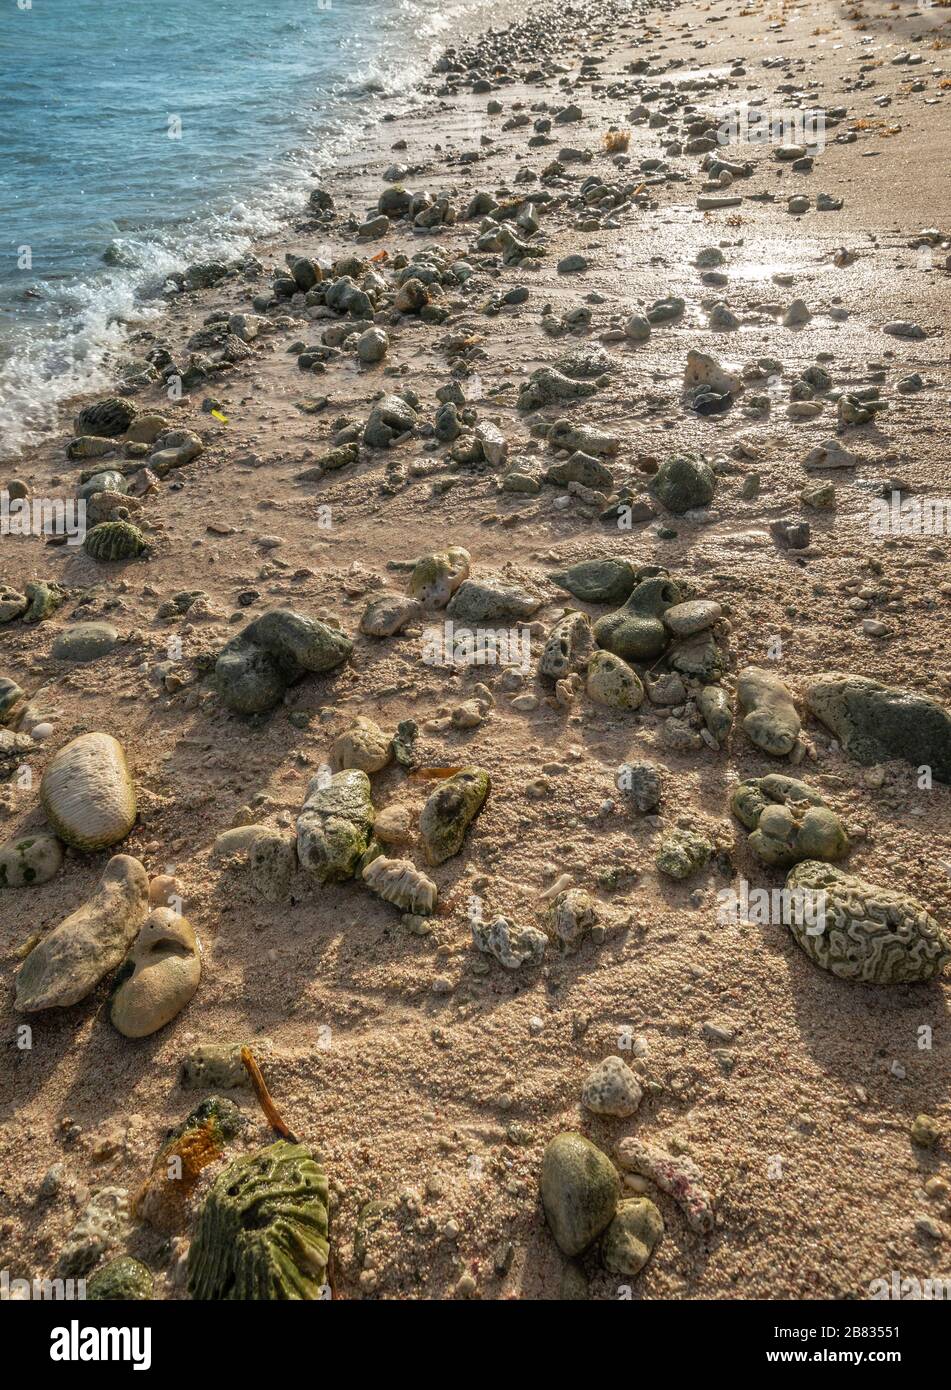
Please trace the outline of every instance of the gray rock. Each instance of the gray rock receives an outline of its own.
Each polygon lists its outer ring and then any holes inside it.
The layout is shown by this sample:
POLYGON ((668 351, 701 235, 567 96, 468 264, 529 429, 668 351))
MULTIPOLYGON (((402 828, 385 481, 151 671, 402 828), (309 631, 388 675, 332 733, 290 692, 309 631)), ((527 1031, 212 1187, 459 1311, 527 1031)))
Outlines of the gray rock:
POLYGON ((626 1119, 636 1111, 642 1098, 642 1089, 633 1071, 620 1057, 610 1055, 597 1064, 588 1075, 582 1090, 582 1102, 591 1113, 626 1119))
POLYGON ((748 667, 739 673, 737 681, 737 695, 743 718, 743 728, 750 740, 763 751, 778 758, 789 754, 797 743, 801 726, 791 694, 780 678, 772 672, 757 667, 748 667))
POLYGON ((806 687, 807 706, 834 734, 848 754, 864 766, 900 757, 916 766, 930 766, 934 777, 943 782, 951 782, 951 713, 927 695, 881 684, 873 680, 838 672, 828 672, 812 677, 806 687))
POLYGON ((640 814, 647 814, 656 810, 660 803, 662 791, 662 787, 660 775, 655 767, 646 760, 620 764, 616 776, 616 788, 629 799, 640 814))
POLYGON ((487 582, 466 579, 458 588, 449 602, 446 612, 457 624, 476 624, 494 621, 516 621, 528 619, 541 607, 542 600, 515 586, 504 586, 487 582))
POLYGON ((57 636, 52 645, 51 653, 54 659, 79 663, 86 663, 100 658, 112 651, 119 639, 118 631, 109 623, 96 621, 75 623, 64 630, 57 636))
POLYGON ((369 779, 365 771, 353 769, 336 773, 328 779, 325 774, 319 774, 311 781, 297 824, 297 848, 301 866, 323 884, 352 878, 368 846, 374 818, 369 779))

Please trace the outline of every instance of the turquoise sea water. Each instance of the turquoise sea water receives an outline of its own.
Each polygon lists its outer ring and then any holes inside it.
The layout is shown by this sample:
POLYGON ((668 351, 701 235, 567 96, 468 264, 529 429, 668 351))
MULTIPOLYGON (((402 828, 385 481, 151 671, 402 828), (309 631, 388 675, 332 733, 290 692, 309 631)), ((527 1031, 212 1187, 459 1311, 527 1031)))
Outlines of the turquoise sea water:
POLYGON ((304 204, 306 188, 383 112, 405 97, 442 48, 479 29, 505 7, 487 0, 112 0, 2 0, 0 24, 0 452, 28 444, 56 425, 57 401, 104 382, 127 325, 161 312, 153 293, 169 273, 195 260, 238 253, 279 228, 282 216, 304 204))

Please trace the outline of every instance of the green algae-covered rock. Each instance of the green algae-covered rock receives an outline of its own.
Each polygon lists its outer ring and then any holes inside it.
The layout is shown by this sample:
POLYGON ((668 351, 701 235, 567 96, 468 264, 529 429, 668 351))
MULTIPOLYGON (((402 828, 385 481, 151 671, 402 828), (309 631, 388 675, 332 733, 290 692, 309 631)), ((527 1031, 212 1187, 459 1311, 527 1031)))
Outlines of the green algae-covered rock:
POLYGON ((618 656, 609 651, 596 651, 590 660, 587 672, 587 692, 590 698, 600 704, 618 709, 635 710, 642 704, 644 697, 643 685, 635 670, 618 656))
POLYGON ((594 626, 594 636, 599 646, 614 653, 626 661, 653 660, 662 654, 670 641, 670 636, 661 619, 666 610, 681 601, 681 593, 677 585, 667 577, 656 576, 644 580, 636 587, 622 607, 598 620, 594 626))
POLYGON ((323 1168, 306 1147, 282 1140, 233 1160, 217 1178, 199 1213, 188 1259, 188 1289, 194 1300, 317 1300, 323 1296, 329 1251, 328 1228, 328 1183, 323 1168))
POLYGON ((115 437, 127 431, 136 414, 136 407, 131 401, 120 398, 109 398, 86 406, 75 418, 74 424, 77 435, 89 434, 104 437, 115 437))
POLYGON ((951 712, 925 694, 884 685, 871 679, 835 672, 828 672, 812 677, 805 688, 808 708, 832 731, 850 757, 865 765, 898 758, 905 759, 917 767, 930 767, 936 779, 951 783, 951 712))
POLYGON ((796 865, 787 876, 786 889, 808 896, 808 911, 790 909, 788 924, 796 940, 815 963, 842 979, 878 984, 902 984, 929 980, 940 974, 951 958, 951 943, 935 919, 909 895, 883 888, 820 861, 810 860, 796 865))
POLYGON ((279 703, 287 687, 308 672, 322 674, 345 662, 353 651, 352 640, 335 628, 287 609, 276 609, 262 615, 253 621, 229 642, 218 657, 215 668, 215 680, 221 700, 233 711, 243 714, 263 713, 279 703))
POLYGON ((361 769, 347 769, 328 778, 320 773, 311 781, 297 824, 298 856, 302 867, 323 883, 347 880, 355 875, 362 857, 367 851, 375 815, 372 803, 369 777, 361 769))
POLYGON ((65 595, 62 589, 53 582, 38 581, 27 583, 24 590, 28 605, 22 616, 25 623, 38 623, 50 616, 63 602, 65 595))
POLYGON ((146 1301, 152 1299, 153 1287, 153 1276, 147 1267, 139 1261, 129 1256, 123 1256, 113 1260, 88 1281, 86 1289, 86 1299, 92 1301, 146 1301))
POLYGON ((15 706, 25 699, 25 692, 15 681, 7 677, 0 677, 0 723, 4 723, 15 706))
POLYGON ((553 582, 584 602, 599 603, 623 603, 630 595, 637 581, 635 567, 626 560, 605 558, 582 561, 561 572, 551 574, 553 582))
POLYGON ((568 1256, 578 1255, 598 1237, 614 1217, 620 1193, 620 1180, 611 1160, 582 1135, 574 1132, 564 1132, 555 1136, 546 1147, 542 1162, 541 1197, 548 1222, 559 1248, 568 1256))
POLYGON ((491 783, 488 773, 478 767, 466 767, 442 784, 427 800, 420 815, 420 830, 427 862, 432 865, 438 865, 457 853, 461 847, 468 827, 481 809, 488 795, 491 783))
POLYGON ((664 1232, 664 1223, 659 1209, 648 1198, 632 1198, 620 1202, 614 1217, 604 1233, 601 1244, 602 1262, 610 1272, 623 1276, 634 1277, 641 1271, 664 1232))
POLYGON ((716 484, 715 475, 707 464, 689 457, 673 456, 661 465, 654 479, 653 488, 655 494, 668 510, 676 514, 709 504, 713 497, 716 484))
POLYGON ((210 1096, 201 1101, 179 1124, 169 1129, 153 1161, 152 1168, 136 1199, 134 1214, 157 1230, 169 1234, 180 1231, 186 1223, 188 1203, 203 1170, 223 1158, 227 1145, 248 1123, 233 1101, 217 1096, 210 1096))
POLYGON ((764 863, 785 867, 806 859, 832 861, 844 858, 850 847, 845 830, 838 818, 817 791, 797 779, 777 774, 770 774, 762 778, 749 779, 737 785, 731 797, 731 809, 751 833, 749 839, 750 848, 764 863))
POLYGON ((100 562, 115 562, 133 558, 147 551, 148 547, 143 533, 132 523, 124 521, 105 521, 94 527, 87 533, 82 546, 87 555, 100 562))
POLYGON ((684 880, 704 867, 713 852, 713 847, 709 840, 693 831, 685 830, 675 830, 664 837, 659 847, 655 860, 658 869, 667 876, 679 880, 684 880))

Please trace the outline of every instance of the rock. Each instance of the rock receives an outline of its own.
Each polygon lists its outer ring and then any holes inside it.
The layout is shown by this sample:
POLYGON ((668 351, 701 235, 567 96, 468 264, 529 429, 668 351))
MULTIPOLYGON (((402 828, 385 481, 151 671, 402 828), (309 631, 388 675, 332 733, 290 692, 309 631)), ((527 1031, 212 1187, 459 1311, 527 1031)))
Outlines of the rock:
POLYGON ((78 849, 90 851, 109 847, 126 838, 136 819, 136 794, 122 747, 111 735, 96 732, 78 736, 53 756, 41 780, 40 800, 50 825, 58 837, 78 849))
POLYGON ((119 638, 118 632, 109 622, 79 622, 72 625, 59 634, 52 644, 51 653, 55 659, 80 663, 92 661, 108 654, 115 646, 119 638))
POLYGON ((100 562, 115 562, 134 558, 148 550, 148 545, 142 532, 130 522, 118 520, 99 523, 86 533, 83 543, 83 549, 87 555, 100 562))
POLYGON ((461 547, 450 546, 447 551, 424 556, 417 561, 410 579, 409 588, 410 595, 421 604, 444 608, 460 585, 468 578, 470 566, 470 553, 461 547))
POLYGON ((140 1038, 156 1032, 179 1014, 196 992, 201 978, 201 956, 197 939, 189 921, 168 908, 160 907, 150 913, 136 938, 119 974, 110 1009, 111 1021, 118 1031, 128 1038, 140 1038))
POLYGON ((549 941, 544 933, 532 927, 519 927, 500 914, 488 923, 477 921, 472 922, 472 934, 475 947, 481 952, 492 955, 505 969, 514 970, 528 963, 539 964, 543 958, 549 941))
POLYGON ((615 1215, 601 1238, 601 1260, 607 1270, 623 1277, 634 1277, 641 1271, 664 1232, 663 1218, 657 1207, 648 1198, 633 1198, 620 1201, 615 1215))
POLYGON ((246 1043, 210 1043, 197 1045, 183 1058, 180 1074, 180 1083, 183 1087, 209 1090, 232 1089, 240 1088, 251 1089, 250 1077, 240 1057, 244 1047, 251 1048, 257 1058, 274 1050, 270 1039, 256 1037, 246 1043))
POLYGON ((486 582, 467 579, 457 589, 446 609, 447 615, 457 623, 464 625, 475 625, 492 621, 513 622, 529 618, 541 606, 542 600, 515 586, 504 586, 486 582))
POLYGON ((138 860, 126 855, 118 855, 109 860, 97 890, 91 898, 44 937, 25 959, 17 972, 15 1008, 20 1012, 33 1012, 50 1007, 67 1007, 84 999, 102 979, 119 965, 148 913, 148 876, 138 860))
POLYGON ((392 754, 392 740, 371 720, 359 715, 350 728, 337 737, 332 747, 332 765, 337 770, 357 768, 369 773, 377 772, 390 762, 392 754))
POLYGON ((421 606, 413 599, 399 593, 378 593, 369 601, 359 624, 360 631, 366 635, 379 638, 394 636, 421 614, 421 606))
POLYGON ((915 1119, 910 1129, 910 1136, 914 1144, 920 1147, 930 1149, 936 1148, 940 1142, 943 1133, 940 1121, 936 1118, 924 1113, 919 1113, 915 1119))
POLYGON ((673 669, 691 678, 706 683, 719 681, 723 673, 723 655, 711 633, 707 632, 679 643, 668 652, 668 660, 673 669))
POLYGON ((41 581, 27 583, 24 587, 29 606, 22 619, 26 623, 38 623, 49 617, 63 602, 64 592, 56 584, 41 581))
POLYGON ((558 260, 556 268, 558 274, 566 274, 582 272, 588 269, 589 263, 585 257, 578 253, 572 253, 558 260))
POLYGON ((41 832, 19 836, 0 847, 0 887, 19 887, 27 885, 39 885, 50 881, 60 870, 63 860, 63 850, 61 844, 54 836, 41 832))
POLYGON ((389 339, 385 331, 378 327, 372 327, 358 337, 356 347, 357 355, 361 362, 369 365, 381 361, 388 351, 389 339))
POLYGON ((237 826, 223 832, 216 837, 212 852, 212 858, 216 860, 249 851, 254 841, 259 835, 269 833, 268 827, 262 824, 249 824, 237 826))
POLYGON ((713 845, 707 838, 695 832, 687 830, 674 830, 663 837, 655 858, 656 867, 667 876, 677 880, 684 880, 696 873, 705 866, 713 852, 713 845))
POLYGON ((345 662, 352 653, 353 643, 346 635, 322 622, 301 615, 289 609, 274 609, 251 621, 224 649, 215 664, 215 679, 220 697, 230 710, 243 714, 262 713, 274 707, 282 699, 285 689, 308 672, 322 674, 345 662))
POLYGON ((318 1301, 323 1295, 329 1251, 328 1229, 329 1189, 324 1169, 305 1146, 281 1140, 236 1158, 218 1176, 199 1212, 188 1256, 188 1290, 192 1300, 318 1301))
POLYGON ((925 331, 918 323, 904 320, 894 320, 884 324, 882 330, 886 335, 907 339, 921 340, 928 336, 925 331))
POLYGON ((610 559, 597 559, 578 563, 565 571, 551 574, 552 581, 584 602, 597 603, 623 603, 631 594, 637 582, 637 570, 629 561, 610 559))
POLYGON ((292 831, 264 829, 252 839, 248 851, 250 879, 256 894, 271 902, 284 902, 290 895, 293 878, 298 868, 296 837, 292 831))
POLYGON ((415 818, 409 805, 393 804, 377 812, 373 830, 374 837, 383 845, 399 847, 410 844, 415 837, 415 818))
POLYGON ((354 876, 360 859, 367 849, 374 818, 369 779, 365 772, 355 769, 336 773, 327 781, 324 775, 318 774, 309 785, 303 807, 297 821, 298 856, 302 867, 323 883, 346 880, 354 876))
POLYGON ((572 672, 584 672, 591 656, 592 638, 590 624, 586 614, 578 612, 570 612, 561 617, 547 636, 539 664, 539 676, 554 681, 562 679, 572 672))
POLYGON ((656 576, 640 582, 620 609, 597 620, 593 629, 595 640, 602 647, 626 661, 652 661, 662 654, 668 645, 669 638, 662 619, 667 610, 680 602, 680 591, 674 582, 663 576, 656 576))
POLYGON ((596 702, 617 709, 634 710, 640 707, 644 698, 644 689, 641 681, 635 670, 620 657, 609 651, 598 650, 594 652, 588 664, 586 689, 589 697, 596 702))
POLYGON ((575 451, 588 455, 613 457, 619 452, 620 441, 617 435, 589 425, 577 424, 566 418, 557 420, 549 427, 546 440, 551 448, 575 451))
POLYGON ((86 1301, 147 1301, 153 1298, 153 1277, 147 1267, 139 1261, 129 1256, 123 1256, 113 1260, 91 1278, 86 1284, 86 1301))
POLYGON ((0 584, 0 624, 12 621, 24 615, 28 606, 28 601, 25 595, 5 584, 0 584))
POLYGON ((621 1118, 626 1118, 635 1113, 642 1099, 642 1090, 633 1071, 621 1058, 611 1055, 606 1057, 592 1069, 585 1081, 582 1091, 582 1103, 591 1113, 621 1118))
POLYGON ((834 438, 828 438, 810 450, 803 461, 804 468, 850 468, 858 466, 860 461, 857 457, 843 446, 834 438))
POLYGON ((484 458, 491 467, 501 467, 506 461, 508 454, 508 444, 500 429, 489 421, 480 421, 475 428, 475 437, 481 447, 484 458))
POLYGON ((609 492, 613 487, 613 475, 609 469, 594 457, 577 450, 565 461, 552 464, 545 473, 545 480, 558 486, 566 486, 571 483, 576 483, 588 489, 609 492))
POLYGON ((810 678, 805 689, 808 709, 831 730, 850 757, 865 766, 901 757, 917 767, 927 766, 938 780, 951 783, 951 713, 927 695, 882 684, 873 680, 840 672, 826 672, 810 678))
POLYGON ((373 892, 402 911, 417 916, 429 916, 434 909, 437 895, 437 886, 409 860, 388 859, 379 853, 362 871, 362 879, 373 892))
POLYGON ((517 401, 517 409, 522 412, 532 411, 567 400, 571 400, 591 396, 597 389, 594 384, 570 378, 551 368, 543 367, 534 371, 528 381, 522 388, 517 401))
POLYGON ((662 616, 664 625, 677 638, 687 638, 705 631, 711 627, 720 619, 722 612, 720 605, 714 601, 704 600, 695 600, 676 604, 665 610, 662 616))
POLYGON ((630 763, 623 763, 619 766, 616 776, 616 788, 628 798, 640 814, 647 814, 656 810, 660 803, 662 790, 661 778, 656 768, 648 761, 637 761, 630 763))
POLYGON ((598 921, 597 906, 594 900, 586 891, 576 888, 570 888, 556 895, 548 908, 546 923, 549 932, 563 949, 569 952, 577 950, 585 938, 598 921))
POLYGON ((479 768, 470 766, 463 769, 438 787, 427 800, 420 815, 420 829, 426 861, 431 865, 440 864, 460 851, 468 827, 482 808, 489 793, 491 783, 488 773, 479 768))
POLYGON ((701 714, 710 733, 720 744, 732 729, 733 715, 728 696, 724 688, 716 684, 704 686, 700 693, 698 702, 701 714))
POLYGON ((708 505, 714 496, 716 480, 712 470, 704 463, 685 456, 672 456, 661 465, 653 481, 653 492, 668 510, 679 515, 693 509, 708 505))
POLYGON ((616 1213, 620 1192, 620 1182, 612 1161, 581 1134, 565 1132, 554 1137, 546 1147, 542 1162, 541 1197, 548 1222, 559 1248, 570 1257, 581 1254, 605 1229, 616 1213))
POLYGON ((719 394, 737 395, 742 389, 742 378, 739 373, 723 367, 714 356, 694 350, 689 350, 684 375, 684 384, 686 389, 692 392, 701 387, 706 387, 719 394))
POLYGON ((624 334, 629 341, 638 342, 643 342, 649 339, 651 332, 651 324, 648 318, 641 314, 634 314, 627 319, 624 328, 624 334))
POLYGON ((32 754, 35 750, 35 744, 29 735, 16 733, 6 729, 0 729, 0 782, 9 780, 32 754))
POLYGON ((183 1121, 169 1130, 153 1161, 151 1170, 136 1198, 134 1215, 167 1236, 181 1231, 188 1221, 188 1205, 204 1169, 218 1162, 224 1155, 227 1144, 245 1128, 246 1121, 236 1105, 225 1098, 211 1096, 199 1103, 183 1121))
POLYGON ((75 418, 74 427, 77 435, 90 434, 102 437, 115 437, 123 434, 128 430, 136 415, 136 407, 130 400, 119 398, 110 398, 92 404, 82 409, 75 418))
POLYGON ((770 671, 755 667, 748 667, 739 673, 737 681, 737 695, 743 718, 743 729, 754 745, 772 756, 780 757, 789 754, 797 743, 801 726, 790 692, 780 678, 770 671))
POLYGON ((817 791, 797 779, 776 774, 760 778, 748 779, 738 784, 731 797, 731 808, 750 833, 749 846, 764 863, 784 868, 805 859, 832 861, 845 857, 850 847, 844 827, 817 791))
POLYGON ((823 862, 808 860, 794 866, 787 875, 786 890, 806 895, 813 912, 790 910, 788 924, 796 940, 815 964, 841 978, 875 984, 900 984, 927 981, 939 975, 951 958, 951 944, 934 918, 908 894, 885 889, 823 862))
POLYGON ((82 1278, 90 1272, 105 1252, 122 1238, 127 1226, 129 1206, 127 1189, 117 1187, 103 1187, 93 1195, 67 1237, 56 1264, 56 1275, 67 1278, 82 1278))
POLYGON ((363 434, 363 442, 370 448, 387 448, 396 439, 402 435, 413 431, 417 423, 417 413, 402 397, 394 395, 385 395, 372 409, 366 423, 363 434))
POLYGON ((26 698, 25 692, 15 681, 6 677, 0 677, 0 723, 5 723, 13 710, 26 698))

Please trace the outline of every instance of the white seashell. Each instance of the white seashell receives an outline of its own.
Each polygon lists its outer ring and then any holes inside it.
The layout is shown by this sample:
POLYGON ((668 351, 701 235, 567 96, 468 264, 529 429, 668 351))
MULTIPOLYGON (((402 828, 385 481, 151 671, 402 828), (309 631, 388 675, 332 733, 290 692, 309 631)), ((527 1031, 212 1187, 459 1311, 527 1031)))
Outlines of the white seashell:
POLYGON ((40 800, 52 828, 63 841, 81 850, 97 850, 116 844, 127 836, 136 819, 136 795, 122 747, 111 735, 97 732, 81 735, 59 750, 48 766, 41 781, 40 800))

